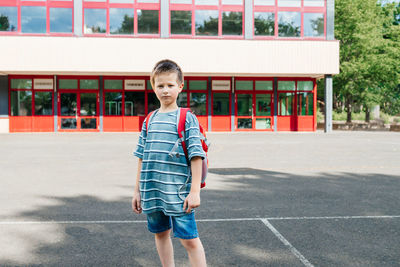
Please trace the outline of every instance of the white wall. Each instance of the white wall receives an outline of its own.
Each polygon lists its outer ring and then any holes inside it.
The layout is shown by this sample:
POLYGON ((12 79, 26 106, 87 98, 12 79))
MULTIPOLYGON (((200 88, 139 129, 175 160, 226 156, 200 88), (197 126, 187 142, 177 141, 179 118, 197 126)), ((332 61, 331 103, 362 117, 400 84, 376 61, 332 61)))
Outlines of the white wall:
POLYGON ((0 51, 3 51, 0 63, 0 74, 91 74, 114 75, 148 75, 157 60, 168 58, 178 61, 186 75, 238 75, 291 76, 306 76, 319 77, 325 74, 337 74, 339 70, 339 41, 286 41, 274 40, 270 41, 260 40, 222 40, 174 39, 119 38, 73 37, 1 36, 0 41, 0 51))
POLYGON ((0 133, 9 133, 9 119, 7 118, 0 118, 0 133))

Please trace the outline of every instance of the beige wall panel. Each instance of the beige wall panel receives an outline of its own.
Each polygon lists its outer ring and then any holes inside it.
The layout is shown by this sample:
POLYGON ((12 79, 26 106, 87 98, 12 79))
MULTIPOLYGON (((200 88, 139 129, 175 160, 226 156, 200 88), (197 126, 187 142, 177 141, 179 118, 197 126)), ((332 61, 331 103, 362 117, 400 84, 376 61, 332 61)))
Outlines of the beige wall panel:
POLYGON ((129 38, 65 37, 24 37, 4 36, 0 38, 0 51, 3 51, 0 63, 0 73, 9 74, 28 73, 57 74, 107 74, 116 75, 149 74, 156 61, 166 58, 173 59, 180 64, 187 75, 257 75, 280 76, 320 76, 324 74, 337 74, 339 70, 339 41, 289 41, 227 40, 161 39, 129 38))
POLYGON ((7 118, 0 118, 0 133, 9 133, 9 119, 7 118))

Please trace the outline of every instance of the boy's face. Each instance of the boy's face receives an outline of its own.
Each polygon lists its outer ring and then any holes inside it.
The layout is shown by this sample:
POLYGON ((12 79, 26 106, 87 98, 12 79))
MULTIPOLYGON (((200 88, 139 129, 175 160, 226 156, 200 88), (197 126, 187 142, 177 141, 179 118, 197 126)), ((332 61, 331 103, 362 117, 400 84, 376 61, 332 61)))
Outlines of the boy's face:
POLYGON ((178 84, 177 75, 176 73, 166 73, 157 75, 154 79, 154 87, 153 89, 163 108, 172 107, 176 106, 176 101, 179 94, 182 90, 184 84, 178 84))

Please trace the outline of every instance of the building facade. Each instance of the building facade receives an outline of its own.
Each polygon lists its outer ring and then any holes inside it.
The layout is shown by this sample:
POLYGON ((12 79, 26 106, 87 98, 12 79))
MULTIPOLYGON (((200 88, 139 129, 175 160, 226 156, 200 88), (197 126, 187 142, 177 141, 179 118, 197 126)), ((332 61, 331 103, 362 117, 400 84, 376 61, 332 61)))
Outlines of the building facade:
MULTIPOLYGON (((168 58, 180 64, 185 74, 185 87, 178 100, 180 106, 186 106, 192 109, 205 129, 209 131, 316 131, 316 99, 317 91, 316 80, 322 78, 326 79, 326 88, 332 88, 331 76, 339 72, 339 42, 333 39, 334 0, 30 0, 1 0, 0 5, 0 48, 2 52, 0 63, 0 132, 68 132, 85 131, 104 132, 139 131, 146 115, 159 106, 149 80, 150 71, 157 61, 168 58)), ((330 90, 326 94, 329 102, 330 90)))

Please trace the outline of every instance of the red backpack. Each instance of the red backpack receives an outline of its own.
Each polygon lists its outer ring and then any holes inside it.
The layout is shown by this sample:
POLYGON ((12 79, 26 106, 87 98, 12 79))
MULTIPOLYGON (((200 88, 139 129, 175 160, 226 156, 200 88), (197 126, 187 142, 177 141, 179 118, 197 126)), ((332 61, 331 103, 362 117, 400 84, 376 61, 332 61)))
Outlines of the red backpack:
MULTIPOLYGON (((185 141, 185 128, 186 116, 188 112, 191 112, 189 108, 178 108, 177 121, 177 131, 179 137, 169 155, 171 157, 180 157, 178 150, 179 143, 181 143, 184 151, 185 156, 189 166, 190 164, 188 157, 188 152, 187 147, 185 141)), ((208 159, 207 154, 210 143, 206 138, 206 134, 203 128, 199 123, 200 135, 200 139, 202 146, 202 148, 206 155, 206 158, 202 160, 202 169, 201 184, 201 188, 205 187, 205 180, 207 176, 208 172, 208 159)), ((158 109, 151 112, 147 115, 146 120, 146 131, 148 130, 150 122, 157 111, 158 113, 158 109)))

